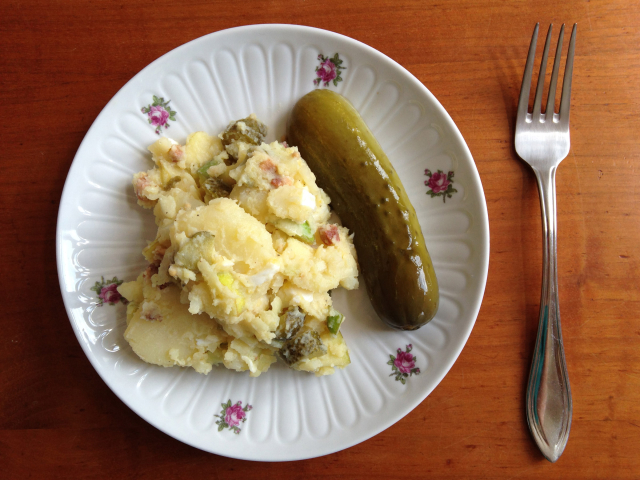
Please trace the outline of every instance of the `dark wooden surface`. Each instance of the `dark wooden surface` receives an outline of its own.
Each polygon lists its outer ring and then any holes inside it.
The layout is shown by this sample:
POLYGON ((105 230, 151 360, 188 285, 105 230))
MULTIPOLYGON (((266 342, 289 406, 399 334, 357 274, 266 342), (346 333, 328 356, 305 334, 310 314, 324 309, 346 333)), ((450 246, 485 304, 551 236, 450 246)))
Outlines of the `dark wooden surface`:
POLYGON ((638 1, 459 1, 455 2, 358 0, 347 2, 300 1, 188 2, 147 1, 107 2, 83 0, 56 2, 3 0, 0 4, 0 200, 0 242, 4 252, 0 277, 0 469, 1 478, 307 478, 640 478, 640 268, 638 245, 640 230, 640 104, 640 6, 638 1), (55 261, 55 224, 63 183, 77 148, 90 125, 109 99, 138 71, 164 53, 192 39, 226 28, 254 23, 295 23, 333 30, 371 45, 405 66, 431 90, 453 117, 474 155, 487 198, 491 232, 490 270, 484 300, 475 328, 457 363, 435 391, 407 417, 372 439, 328 457, 282 464, 262 464, 218 457, 184 445, 145 423, 111 392, 88 363, 72 331, 60 296, 55 261), (571 438, 563 456, 554 466, 542 458, 529 435, 524 414, 525 387, 536 332, 541 271, 541 228, 537 190, 532 172, 516 156, 512 142, 515 108, 531 32, 538 20, 545 31, 548 23, 579 23, 573 84, 570 155, 558 168, 558 270, 563 330, 574 405, 571 438))

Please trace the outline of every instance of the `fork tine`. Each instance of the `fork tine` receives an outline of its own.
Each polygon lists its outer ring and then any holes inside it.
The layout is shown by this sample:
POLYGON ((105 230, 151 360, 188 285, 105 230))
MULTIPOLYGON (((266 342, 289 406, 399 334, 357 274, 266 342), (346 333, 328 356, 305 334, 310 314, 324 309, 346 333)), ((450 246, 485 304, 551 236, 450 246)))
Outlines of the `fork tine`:
POLYGON ((544 86, 548 56, 553 25, 550 24, 547 35, 543 52, 543 56, 541 62, 537 86, 535 96, 532 115, 534 121, 540 121, 542 95, 544 86))
POLYGON ((536 46, 539 27, 537 23, 534 29, 523 77, 517 112, 517 120, 521 121, 525 120, 528 109, 528 105, 531 83, 536 46))
POLYGON ((551 120, 552 122, 555 106, 555 96, 557 85, 558 74, 561 61, 561 55, 563 42, 563 38, 565 25, 563 24, 560 31, 551 78, 545 114, 547 121, 551 120))
POLYGON ((575 43, 577 27, 577 23, 575 23, 572 32, 567 57, 563 82, 563 86, 560 107, 560 122, 568 124, 569 120, 570 104, 571 88, 575 43))

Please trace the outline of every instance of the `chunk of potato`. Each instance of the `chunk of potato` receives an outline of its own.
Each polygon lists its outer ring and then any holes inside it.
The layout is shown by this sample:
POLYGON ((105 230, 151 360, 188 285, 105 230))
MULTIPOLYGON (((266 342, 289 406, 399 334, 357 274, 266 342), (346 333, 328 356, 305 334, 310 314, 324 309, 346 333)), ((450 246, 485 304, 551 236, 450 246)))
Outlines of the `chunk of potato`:
POLYGON ((282 254, 283 266, 283 273, 290 278, 291 282, 301 288, 312 291, 327 291, 335 288, 340 285, 348 289, 358 288, 358 271, 357 264, 347 245, 347 242, 340 242, 335 246, 321 246, 315 249, 293 238, 289 238, 282 254))
POLYGON ((172 235, 172 243, 176 244, 175 237, 177 233, 183 232, 189 237, 199 231, 210 231, 214 237, 213 243, 217 252, 235 262, 245 262, 249 267, 249 273, 254 274, 263 268, 276 254, 272 244, 271 236, 262 223, 247 213, 232 200, 225 198, 220 198, 212 201, 207 205, 199 208, 181 212, 177 217, 172 235))
POLYGON ((195 132, 188 136, 185 147, 185 168, 193 174, 204 164, 212 160, 223 151, 222 140, 216 136, 211 136, 203 132, 195 132))
POLYGON ((227 343, 229 338, 208 315, 193 315, 188 311, 188 307, 180 302, 180 288, 174 285, 169 285, 162 289, 152 286, 148 275, 142 274, 137 281, 121 285, 118 291, 132 303, 128 314, 128 324, 124 337, 138 356, 146 362, 166 367, 177 366, 190 366, 200 373, 208 374, 216 358, 220 359, 224 353, 223 343, 227 343))

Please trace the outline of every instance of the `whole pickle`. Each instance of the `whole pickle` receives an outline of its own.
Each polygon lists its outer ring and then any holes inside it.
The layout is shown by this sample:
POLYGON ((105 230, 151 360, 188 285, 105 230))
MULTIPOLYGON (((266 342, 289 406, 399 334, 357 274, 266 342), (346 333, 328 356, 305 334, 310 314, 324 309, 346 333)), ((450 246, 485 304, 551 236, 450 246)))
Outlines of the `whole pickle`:
POLYGON ((404 330, 414 330, 429 322, 437 311, 439 300, 437 279, 415 212, 396 172, 377 141, 355 108, 342 96, 330 90, 323 89, 310 92, 297 102, 288 120, 286 137, 289 145, 296 146, 316 176, 318 185, 330 196, 332 207, 341 218, 344 225, 354 232, 354 241, 361 270, 371 302, 380 318, 391 327, 404 330))

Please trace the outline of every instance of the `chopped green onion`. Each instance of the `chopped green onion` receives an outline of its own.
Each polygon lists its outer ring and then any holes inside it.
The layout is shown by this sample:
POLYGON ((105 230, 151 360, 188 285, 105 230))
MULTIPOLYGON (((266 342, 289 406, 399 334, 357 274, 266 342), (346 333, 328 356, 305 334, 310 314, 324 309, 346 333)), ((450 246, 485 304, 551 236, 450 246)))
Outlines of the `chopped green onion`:
POLYGON ((333 335, 337 334, 344 319, 344 315, 332 308, 329 313, 327 317, 327 326, 329 330, 333 335))
POLYGON ((313 244, 315 240, 315 233, 307 221, 301 224, 288 219, 280 219, 275 224, 276 228, 282 231, 288 235, 296 238, 308 244, 313 244))
POLYGON ((208 179, 209 175, 207 172, 210 167, 217 165, 220 163, 219 161, 214 159, 207 162, 200 167, 197 171, 197 173, 208 179))

